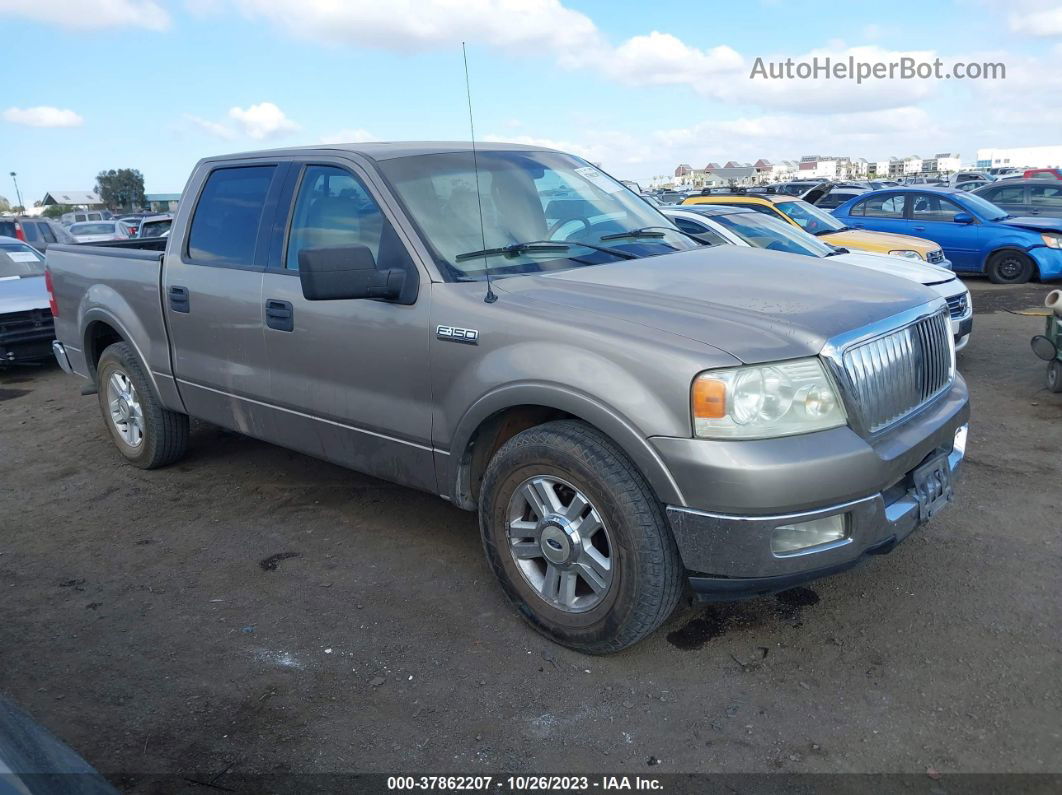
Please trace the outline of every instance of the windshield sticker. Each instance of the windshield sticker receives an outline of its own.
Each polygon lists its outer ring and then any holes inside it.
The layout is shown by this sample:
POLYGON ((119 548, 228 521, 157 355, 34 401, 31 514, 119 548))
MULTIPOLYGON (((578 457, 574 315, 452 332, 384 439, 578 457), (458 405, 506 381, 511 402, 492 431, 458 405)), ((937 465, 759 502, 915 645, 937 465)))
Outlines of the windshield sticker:
POLYGON ((607 193, 615 193, 625 190, 625 186, 609 177, 595 168, 587 166, 575 169, 575 172, 600 189, 607 193))
POLYGON ((6 252, 8 257, 15 262, 37 262, 38 260, 37 256, 31 252, 17 251, 12 252, 6 252))

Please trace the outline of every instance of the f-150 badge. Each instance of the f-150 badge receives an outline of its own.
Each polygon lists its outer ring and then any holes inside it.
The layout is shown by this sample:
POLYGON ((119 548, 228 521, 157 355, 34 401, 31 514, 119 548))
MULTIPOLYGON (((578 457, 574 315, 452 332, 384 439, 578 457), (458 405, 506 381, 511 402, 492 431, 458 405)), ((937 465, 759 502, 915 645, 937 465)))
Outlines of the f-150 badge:
POLYGON ((462 328, 445 325, 438 325, 436 329, 436 335, 438 339, 469 344, 478 344, 479 331, 475 329, 462 328))

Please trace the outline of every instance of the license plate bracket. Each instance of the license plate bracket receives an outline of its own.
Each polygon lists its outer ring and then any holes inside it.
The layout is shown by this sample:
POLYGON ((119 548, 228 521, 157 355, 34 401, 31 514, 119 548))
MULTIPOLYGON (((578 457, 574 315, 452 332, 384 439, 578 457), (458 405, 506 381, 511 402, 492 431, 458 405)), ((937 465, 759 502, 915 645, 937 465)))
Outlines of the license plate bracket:
POLYGON ((918 502, 920 523, 928 520, 953 499, 954 494, 947 452, 941 452, 922 464, 912 472, 912 486, 909 493, 918 502))

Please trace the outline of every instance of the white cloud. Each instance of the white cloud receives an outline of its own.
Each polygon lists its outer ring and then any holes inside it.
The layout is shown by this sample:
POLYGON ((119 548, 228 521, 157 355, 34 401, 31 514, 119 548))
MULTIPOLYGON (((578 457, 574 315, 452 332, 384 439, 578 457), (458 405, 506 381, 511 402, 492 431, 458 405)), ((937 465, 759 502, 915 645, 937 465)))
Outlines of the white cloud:
POLYGON ((185 119, 193 125, 212 136, 226 140, 231 140, 237 137, 236 131, 229 127, 223 124, 192 115, 186 115, 185 119))
POLYGON ((0 16, 15 16, 69 28, 86 29, 99 29, 117 27, 135 27, 158 31, 167 29, 172 21, 168 12, 156 0, 0 0, 0 16))
POLYGON ((595 54, 594 58, 605 75, 631 85, 652 85, 687 84, 702 93, 712 93, 709 84, 717 77, 734 73, 744 69, 745 61, 739 53, 728 46, 718 46, 706 51, 690 46, 671 34, 654 31, 649 34, 632 37, 611 51, 595 54))
POLYGON ((1036 36, 1062 36, 1062 5, 1055 4, 1047 7, 1033 7, 1011 14, 1009 21, 1011 30, 1022 34, 1036 36))
POLYGON ((192 115, 185 114, 185 120, 194 126, 214 137, 225 140, 232 140, 243 137, 259 140, 281 136, 301 129, 299 125, 287 117, 277 105, 271 102, 263 102, 246 108, 232 107, 227 114, 232 123, 219 122, 192 115))
POLYGON ((231 108, 228 114, 246 136, 256 140, 274 137, 299 130, 299 125, 289 119, 277 105, 271 102, 263 102, 245 109, 238 107, 231 108))
POLYGON ((11 123, 35 127, 76 127, 82 125, 83 119, 80 115, 70 109, 62 109, 49 106, 38 106, 24 109, 16 107, 12 107, 5 110, 2 115, 4 120, 11 123))
POLYGON ((584 46, 597 37, 597 28, 586 15, 565 7, 557 0, 392 0, 385 2, 372 0, 232 0, 244 13, 253 18, 264 18, 282 29, 307 37, 339 43, 354 43, 381 49, 419 50, 456 45, 462 41, 484 41, 499 47, 564 49, 584 46))
POLYGON ((320 142, 324 144, 359 143, 379 140, 379 138, 368 131, 360 128, 347 128, 321 137, 320 142))

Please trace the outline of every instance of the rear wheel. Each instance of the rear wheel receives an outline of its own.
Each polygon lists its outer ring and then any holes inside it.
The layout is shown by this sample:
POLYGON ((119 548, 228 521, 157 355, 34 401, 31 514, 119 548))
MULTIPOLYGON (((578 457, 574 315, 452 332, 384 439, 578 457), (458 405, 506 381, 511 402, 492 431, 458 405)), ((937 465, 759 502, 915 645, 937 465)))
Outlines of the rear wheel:
POLYGON ((1046 382, 1048 390, 1055 393, 1062 392, 1062 362, 1056 359, 1048 363, 1047 367, 1046 382))
POLYGON ((577 421, 559 421, 532 428, 513 437, 492 457, 480 493, 480 524, 486 555, 508 598, 533 627, 556 642, 588 654, 616 652, 652 633, 671 613, 679 600, 685 572, 661 506, 637 468, 615 444, 593 429, 577 421))
POLYGON ((1016 251, 1008 250, 999 252, 993 255, 988 262, 987 273, 992 282, 998 284, 1019 284, 1028 282, 1033 276, 1035 269, 1031 259, 1026 254, 1016 251))
POLYGON ((170 464, 182 457, 187 449, 189 426, 188 416, 164 409, 136 354, 127 343, 119 342, 108 346, 101 355, 97 368, 98 399, 105 424, 118 450, 131 464, 144 469, 152 469, 170 464))

